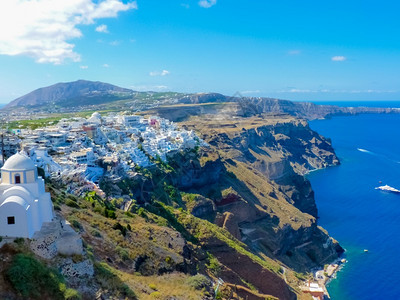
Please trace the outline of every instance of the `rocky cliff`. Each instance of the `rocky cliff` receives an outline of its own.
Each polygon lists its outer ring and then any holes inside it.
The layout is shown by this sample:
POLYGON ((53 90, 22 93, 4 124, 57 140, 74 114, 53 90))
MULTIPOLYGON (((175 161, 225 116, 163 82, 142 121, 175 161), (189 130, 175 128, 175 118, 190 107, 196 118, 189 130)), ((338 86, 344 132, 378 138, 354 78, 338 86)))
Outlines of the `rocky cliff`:
POLYGON ((257 116, 261 114, 284 114, 309 120, 328 118, 333 116, 342 115, 353 115, 367 113, 400 113, 400 108, 357 107, 341 107, 333 105, 319 105, 309 102, 301 102, 269 98, 229 97, 213 93, 209 94, 194 94, 185 96, 177 101, 184 105, 176 106, 159 106, 148 113, 157 114, 175 121, 181 121, 189 118, 195 115, 211 114, 221 116, 226 119, 228 116, 233 117, 244 117, 257 116))
MULTIPOLYGON (((342 248, 317 226, 317 217, 318 213, 310 183, 303 175, 308 171, 340 164, 329 141, 310 129, 306 121, 288 117, 269 115, 267 119, 256 117, 221 121, 221 119, 198 119, 184 123, 188 128, 199 129, 204 139, 210 146, 210 150, 218 154, 218 159, 211 158, 209 153, 203 153, 200 159, 206 165, 211 163, 216 166, 217 173, 198 173, 192 171, 194 165, 192 160, 183 163, 184 177, 192 177, 210 178, 203 186, 203 195, 213 199, 220 215, 216 222, 229 230, 232 234, 246 243, 255 251, 276 258, 297 270, 303 271, 330 260, 342 252, 342 248)), ((192 192, 202 190, 197 186, 188 189, 192 192)), ((200 170, 198 166, 193 169, 200 170)))

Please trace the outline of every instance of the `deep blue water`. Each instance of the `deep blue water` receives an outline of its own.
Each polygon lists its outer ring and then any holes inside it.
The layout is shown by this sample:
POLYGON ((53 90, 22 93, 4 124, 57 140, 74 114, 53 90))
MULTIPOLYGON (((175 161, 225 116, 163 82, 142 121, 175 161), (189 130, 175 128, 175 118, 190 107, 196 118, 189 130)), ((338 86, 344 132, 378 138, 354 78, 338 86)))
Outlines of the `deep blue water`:
MULTIPOLYGON (((330 235, 337 239, 346 250, 348 262, 333 281, 327 286, 333 300, 396 299, 400 299, 400 194, 396 194, 379 191, 373 188, 385 184, 400 189, 400 114, 379 115, 374 113, 364 115, 335 117, 328 120, 318 120, 310 122, 310 127, 323 135, 332 139, 333 146, 342 163, 340 166, 314 172, 308 175, 314 190, 320 218, 318 223, 329 231, 330 235), (364 249, 368 249, 369 253, 364 253, 364 249), (358 148, 369 152, 361 152, 358 148)), ((373 103, 363 102, 367 105, 373 103)), ((380 106, 375 104, 370 106, 380 106)))
POLYGON ((334 105, 344 107, 358 107, 362 106, 371 107, 384 107, 399 108, 400 106, 400 101, 309 101, 316 104, 325 105, 334 105))

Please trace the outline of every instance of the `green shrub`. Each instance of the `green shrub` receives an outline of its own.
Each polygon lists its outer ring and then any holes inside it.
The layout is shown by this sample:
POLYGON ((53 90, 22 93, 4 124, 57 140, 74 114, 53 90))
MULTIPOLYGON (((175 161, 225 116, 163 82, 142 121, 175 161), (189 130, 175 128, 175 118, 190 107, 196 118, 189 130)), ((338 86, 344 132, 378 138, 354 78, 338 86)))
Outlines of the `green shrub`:
POLYGON ((186 283, 197 290, 201 290, 201 289, 209 287, 211 284, 210 280, 205 276, 201 274, 197 274, 197 275, 191 277, 187 279, 186 283))
POLYGON ((119 246, 117 246, 116 249, 116 251, 123 261, 126 261, 130 259, 129 252, 126 248, 123 248, 119 246))
POLYGON ((64 296, 66 300, 81 300, 82 298, 78 291, 77 291, 73 289, 68 288, 64 293, 64 296))
POLYGON ((98 281, 102 286, 104 288, 114 291, 115 296, 121 296, 125 297, 129 299, 137 299, 135 293, 124 283, 120 279, 117 275, 115 270, 111 267, 105 263, 94 263, 95 271, 95 275, 98 281))
POLYGON ((23 298, 44 299, 62 299, 77 300, 81 298, 77 291, 71 289, 67 289, 62 276, 56 270, 49 268, 41 262, 37 260, 33 257, 27 254, 16 254, 13 259, 10 266, 6 271, 6 277, 13 287, 23 298))
POLYGON ((172 264, 173 263, 173 259, 169 256, 168 255, 165 259, 165 262, 168 264, 172 264))
POLYGON ((67 199, 65 203, 67 206, 75 208, 80 208, 80 207, 77 202, 76 202, 71 199, 67 199))
POLYGON ((157 291, 152 293, 151 292, 150 297, 151 297, 155 299, 160 299, 162 298, 162 294, 159 292, 157 291))
POLYGON ((121 234, 124 236, 126 236, 127 232, 127 228, 122 225, 118 222, 115 224, 114 224, 112 228, 115 230, 120 230, 121 234))
POLYGON ((155 291, 157 291, 157 288, 155 284, 151 283, 150 285, 149 283, 149 288, 155 291))
POLYGON ((24 238, 15 238, 14 240, 14 244, 15 243, 20 246, 24 244, 25 241, 24 238))
POLYGON ((207 266, 210 271, 215 275, 218 276, 221 270, 221 267, 219 261, 213 255, 209 254, 208 257, 208 262, 207 266))
POLYGON ((96 229, 92 229, 91 232, 92 236, 100 238, 101 237, 102 237, 101 233, 97 230, 96 229))
POLYGON ((81 230, 83 228, 81 224, 75 219, 72 219, 70 222, 72 226, 76 229, 81 230))

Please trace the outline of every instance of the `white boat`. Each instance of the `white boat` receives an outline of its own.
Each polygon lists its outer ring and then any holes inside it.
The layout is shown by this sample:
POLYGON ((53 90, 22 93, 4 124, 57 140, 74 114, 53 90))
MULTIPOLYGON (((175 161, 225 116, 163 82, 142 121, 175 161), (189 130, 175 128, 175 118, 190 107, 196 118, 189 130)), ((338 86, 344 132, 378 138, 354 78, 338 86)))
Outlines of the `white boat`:
POLYGON ((396 193, 400 193, 400 190, 394 188, 388 185, 383 185, 385 186, 381 186, 374 188, 379 190, 386 191, 396 193))

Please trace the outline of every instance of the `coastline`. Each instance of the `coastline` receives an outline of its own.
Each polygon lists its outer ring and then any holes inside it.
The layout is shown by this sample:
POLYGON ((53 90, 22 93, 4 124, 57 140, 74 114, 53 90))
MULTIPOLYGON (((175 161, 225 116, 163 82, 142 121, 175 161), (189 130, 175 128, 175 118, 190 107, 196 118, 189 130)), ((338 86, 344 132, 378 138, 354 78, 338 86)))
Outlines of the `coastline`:
MULTIPOLYGON (((303 292, 311 294, 314 298, 323 300, 324 299, 331 299, 328 291, 327 286, 332 280, 336 279, 336 275, 344 266, 348 262, 345 256, 346 250, 345 250, 342 255, 334 260, 329 264, 324 265, 324 269, 313 269, 309 272, 313 274, 313 281, 308 280, 305 286, 300 287, 303 292)), ((312 169, 307 171, 304 175, 308 181, 307 175, 317 171, 323 170, 327 168, 339 166, 341 164, 339 159, 339 164, 329 164, 329 166, 312 169)))
POLYGON ((327 289, 327 285, 333 280, 336 279, 336 275, 344 266, 348 261, 344 258, 338 258, 332 263, 328 265, 321 270, 316 271, 314 274, 314 278, 317 279, 321 274, 323 277, 323 279, 319 279, 317 283, 321 284, 328 299, 331 299, 329 293, 327 289))
POLYGON ((322 300, 325 299, 331 299, 327 287, 328 283, 335 279, 337 274, 343 267, 347 261, 345 258, 341 257, 336 259, 331 263, 325 265, 323 269, 315 269, 310 271, 313 275, 313 281, 309 280, 305 282, 305 285, 301 286, 301 290, 305 293, 311 294, 313 298, 322 300))

